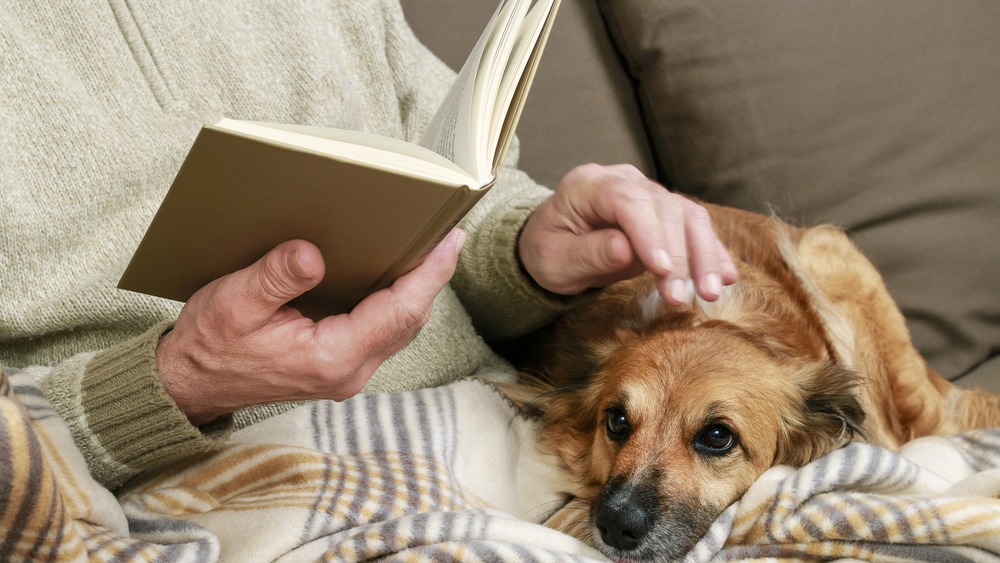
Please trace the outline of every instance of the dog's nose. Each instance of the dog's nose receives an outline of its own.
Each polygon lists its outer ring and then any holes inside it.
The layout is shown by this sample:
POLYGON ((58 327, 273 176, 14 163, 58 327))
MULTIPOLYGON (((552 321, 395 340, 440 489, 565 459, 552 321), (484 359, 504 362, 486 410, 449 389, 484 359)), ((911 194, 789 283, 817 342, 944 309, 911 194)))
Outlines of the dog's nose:
POLYGON ((596 523, 598 529, 604 542, 609 545, 622 550, 633 550, 637 548, 642 538, 650 530, 652 519, 648 512, 637 503, 632 501, 627 501, 622 503, 609 503, 602 507, 597 516, 596 523))

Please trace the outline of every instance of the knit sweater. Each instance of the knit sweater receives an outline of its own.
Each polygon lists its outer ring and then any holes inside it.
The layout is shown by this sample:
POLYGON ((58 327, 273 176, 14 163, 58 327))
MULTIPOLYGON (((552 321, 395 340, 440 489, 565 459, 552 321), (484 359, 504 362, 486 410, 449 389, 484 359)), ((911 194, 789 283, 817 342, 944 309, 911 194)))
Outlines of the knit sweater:
MULTIPOLYGON (((182 304, 115 289, 115 285, 201 126, 224 117, 348 128, 411 140, 419 136, 454 74, 415 40, 397 3, 389 0, 216 1, 203 3, 114 0, 104 3, 80 0, 52 3, 17 0, 7 3, 0 33, 0 298, 0 366, 29 371, 39 382, 48 400, 69 425, 95 479, 112 488, 166 457, 209 450, 223 444, 234 423, 231 417, 194 428, 164 390, 156 370, 155 348, 182 304)), ((513 371, 482 340, 520 335, 550 320, 562 303, 538 290, 517 266, 516 236, 528 215, 548 192, 513 167, 504 167, 495 186, 462 223, 470 236, 451 285, 438 296, 429 322, 413 342, 382 365, 364 391, 394 391, 440 384, 465 376, 510 377, 513 371)), ((280 405, 241 414, 238 419, 252 421, 288 407, 280 405)), ((516 149, 508 157, 508 166, 516 161, 516 149)))

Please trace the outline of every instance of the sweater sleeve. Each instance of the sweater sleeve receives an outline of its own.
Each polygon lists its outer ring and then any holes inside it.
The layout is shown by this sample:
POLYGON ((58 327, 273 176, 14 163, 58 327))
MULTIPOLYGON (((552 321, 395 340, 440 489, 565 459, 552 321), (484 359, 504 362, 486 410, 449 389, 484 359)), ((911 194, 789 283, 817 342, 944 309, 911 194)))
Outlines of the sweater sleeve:
POLYGON ((28 369, 40 384, 46 399, 66 422, 95 479, 109 489, 114 489, 144 470, 170 457, 212 450, 222 445, 232 431, 232 417, 224 417, 200 427, 193 426, 164 389, 156 370, 155 352, 160 336, 172 327, 169 323, 160 323, 140 336, 99 352, 78 354, 52 367, 28 369))
MULTIPOLYGON (((551 190, 539 185, 517 167, 519 144, 515 137, 493 188, 460 223, 470 236, 461 255, 452 285, 480 333, 488 340, 500 340, 518 336, 544 326, 566 307, 567 299, 542 290, 524 271, 517 256, 517 238, 530 213, 551 194, 551 190)), ((409 140, 417 139, 451 86, 456 74, 419 42, 399 13, 389 10, 400 17, 388 21, 388 53, 395 72, 402 119, 409 140)))
POLYGON ((504 340, 528 333, 545 325, 566 309, 572 299, 548 292, 536 284, 523 268, 518 257, 517 241, 524 224, 537 206, 551 195, 551 191, 538 185, 521 171, 506 167, 499 170, 496 185, 465 218, 461 225, 470 235, 461 255, 452 285, 462 301, 480 333, 488 340, 504 340))

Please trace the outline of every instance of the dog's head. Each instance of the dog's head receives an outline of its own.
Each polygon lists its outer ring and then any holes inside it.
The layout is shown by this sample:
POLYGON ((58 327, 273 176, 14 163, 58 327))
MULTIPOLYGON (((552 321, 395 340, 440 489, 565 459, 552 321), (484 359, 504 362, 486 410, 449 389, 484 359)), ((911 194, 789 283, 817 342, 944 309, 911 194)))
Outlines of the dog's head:
MULTIPOLYGON (((723 298, 730 303, 704 304, 669 311, 659 306, 651 285, 639 282, 614 288, 583 316, 567 317, 577 338, 561 338, 556 389, 538 401, 544 415, 543 442, 558 453, 581 487, 581 498, 588 499, 590 541, 613 559, 643 560, 680 558, 697 542, 724 508, 739 498, 764 471, 777 464, 802 465, 849 442, 865 417, 855 395, 856 375, 819 354, 801 353, 815 346, 802 326, 774 327, 774 308, 785 306, 775 295, 761 296, 768 310, 759 310, 736 288, 723 298)), ((761 289, 745 277, 739 286, 761 289)))

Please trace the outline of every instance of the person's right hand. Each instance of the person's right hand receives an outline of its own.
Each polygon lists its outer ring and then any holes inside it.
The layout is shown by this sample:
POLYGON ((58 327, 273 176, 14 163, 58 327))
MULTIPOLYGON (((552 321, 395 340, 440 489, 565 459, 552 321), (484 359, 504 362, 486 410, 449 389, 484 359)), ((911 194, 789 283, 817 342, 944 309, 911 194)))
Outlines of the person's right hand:
POLYGON ((525 270, 539 286, 558 294, 573 295, 593 287, 603 287, 648 271, 656 275, 659 293, 668 304, 677 305, 689 302, 689 279, 703 300, 714 301, 721 295, 722 287, 737 282, 738 273, 729 253, 714 231, 709 213, 703 206, 684 196, 671 192, 630 165, 605 166, 590 164, 576 167, 565 175, 550 197, 533 211, 523 228, 518 241, 518 255, 525 270))
POLYGON ((433 300, 452 277, 466 233, 456 229, 445 238, 420 266, 399 279, 389 288, 370 295, 347 314, 330 316, 315 322, 286 304, 319 283, 326 269, 317 247, 300 239, 279 245, 253 265, 212 282, 194 294, 181 310, 173 329, 162 337, 157 349, 157 367, 165 388, 193 424, 203 424, 244 407, 272 402, 327 398, 341 401, 358 393, 383 361, 406 345, 429 319, 433 300))

